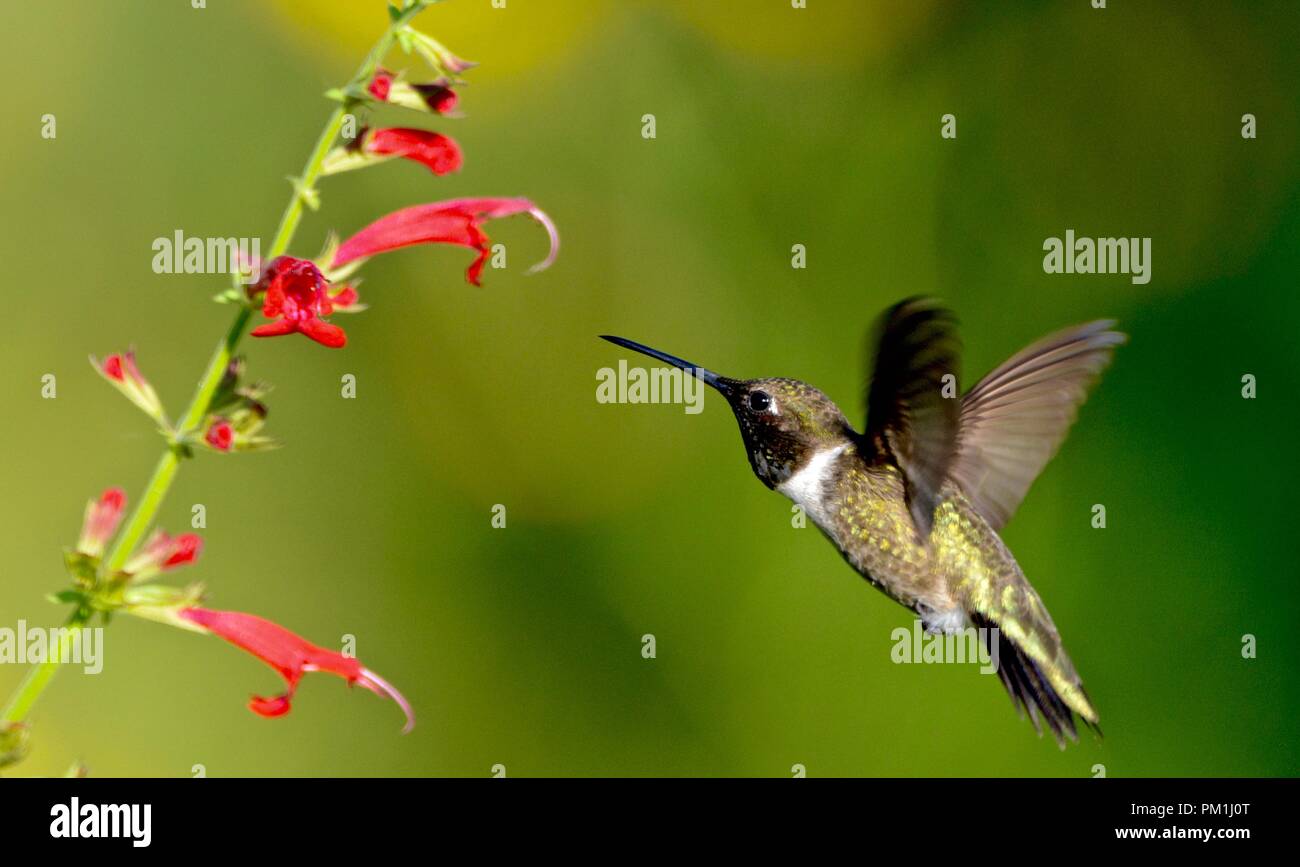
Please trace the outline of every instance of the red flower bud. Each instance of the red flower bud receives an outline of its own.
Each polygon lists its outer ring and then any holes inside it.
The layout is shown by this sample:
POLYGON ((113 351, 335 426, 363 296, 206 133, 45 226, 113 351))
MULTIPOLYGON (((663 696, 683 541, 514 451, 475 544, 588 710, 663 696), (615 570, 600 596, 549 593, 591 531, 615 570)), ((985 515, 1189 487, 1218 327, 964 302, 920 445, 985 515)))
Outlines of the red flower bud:
POLYGON ((255 338, 300 333, 327 347, 340 348, 346 344, 346 336, 342 328, 323 321, 320 317, 331 313, 333 308, 327 289, 327 282, 314 263, 283 255, 269 264, 254 292, 265 291, 263 315, 277 320, 253 329, 251 333, 255 338))
POLYGON ((357 290, 350 286, 345 286, 338 292, 331 296, 331 302, 336 311, 342 311, 351 308, 357 307, 359 302, 359 296, 357 290))
POLYGON ((109 488, 101 496, 100 501, 100 505, 119 516, 125 505, 125 495, 122 489, 118 488, 109 488))
POLYGON ((132 583, 143 582, 163 571, 191 563, 197 559, 202 549, 202 540, 197 534, 187 533, 174 537, 160 529, 151 536, 144 546, 125 566, 123 571, 131 576, 132 583))
POLYGON ((337 269, 351 262, 377 254, 421 243, 451 243, 477 250, 478 256, 466 271, 467 281, 480 286, 480 275, 489 254, 488 238, 480 228, 483 221, 526 212, 547 230, 550 240, 550 250, 547 258, 530 269, 530 273, 549 267, 558 255, 559 237, 555 225, 546 214, 527 198, 480 198, 453 200, 409 207, 389 214, 364 228, 343 243, 335 253, 329 268, 337 269))
POLYGON ((123 516, 126 501, 124 492, 118 488, 111 488, 103 492, 99 500, 88 503, 77 548, 79 552, 92 556, 100 556, 108 542, 117 530, 123 516))
POLYGON ((409 83, 385 69, 378 69, 368 85, 366 90, 374 99, 412 109, 446 115, 454 110, 458 101, 458 95, 452 87, 450 80, 445 77, 433 82, 409 83))
POLYGON ((251 711, 265 717, 278 717, 288 712, 298 684, 305 673, 319 671, 338 675, 351 684, 358 684, 380 695, 392 698, 402 708, 407 720, 403 733, 409 732, 414 727, 414 717, 410 705, 398 691, 380 677, 362 666, 357 659, 319 647, 273 622, 247 613, 213 610, 197 607, 185 607, 176 612, 180 618, 224 639, 258 658, 272 668, 284 679, 287 689, 284 694, 270 698, 254 695, 248 704, 251 711))
POLYGON ((446 114, 453 111, 458 101, 457 93, 449 86, 442 84, 435 83, 433 84, 417 84, 412 86, 430 109, 439 114, 446 114))
POLYGON ((170 555, 161 563, 161 568, 165 570, 194 562, 197 558, 202 548, 202 539, 197 534, 187 533, 174 538, 170 555))
POLYGON ((234 438, 234 431, 229 421, 223 418, 216 418, 208 428, 204 437, 206 442, 215 449, 225 452, 230 451, 234 438))
POLYGON ((368 92, 377 99, 381 101, 387 101, 394 77, 392 73, 383 69, 377 70, 368 87, 368 92))
POLYGON ((160 400, 151 385, 143 376, 135 362, 134 350, 125 353, 113 354, 100 361, 92 356, 91 361, 98 373, 108 381, 130 400, 157 421, 163 422, 163 411, 160 400))

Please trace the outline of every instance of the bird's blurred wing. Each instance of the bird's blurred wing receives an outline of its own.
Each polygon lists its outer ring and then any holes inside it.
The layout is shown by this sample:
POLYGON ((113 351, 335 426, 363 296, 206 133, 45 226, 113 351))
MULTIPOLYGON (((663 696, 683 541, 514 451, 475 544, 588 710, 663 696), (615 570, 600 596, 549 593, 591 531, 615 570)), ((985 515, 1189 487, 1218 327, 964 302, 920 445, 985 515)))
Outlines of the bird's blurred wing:
POLYGON ((1059 447, 1095 379, 1111 359, 1114 348, 1127 340, 1124 334, 1111 330, 1112 320, 1100 320, 1056 332, 1020 351, 977 383, 962 399, 956 454, 951 475, 980 514, 996 529, 1004 525, 1019 505, 1030 485, 1059 447))
POLYGON ((957 370, 960 349, 954 316, 932 299, 914 298, 897 303, 884 314, 876 331, 874 361, 867 393, 867 424, 863 439, 866 446, 877 454, 888 454, 904 473, 907 499, 912 518, 923 539, 929 536, 941 486, 948 474, 955 455, 960 412, 957 370))

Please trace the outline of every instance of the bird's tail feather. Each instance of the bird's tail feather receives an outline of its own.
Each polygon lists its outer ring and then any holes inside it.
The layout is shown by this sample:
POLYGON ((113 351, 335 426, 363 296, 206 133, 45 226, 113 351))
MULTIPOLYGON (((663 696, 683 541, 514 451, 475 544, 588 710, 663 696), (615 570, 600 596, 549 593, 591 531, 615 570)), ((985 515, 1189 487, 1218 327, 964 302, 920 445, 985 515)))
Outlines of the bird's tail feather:
MULTIPOLYGON (((972 620, 987 643, 997 641, 998 674, 1018 712, 1023 718, 1026 713, 1041 737, 1044 723, 1060 747, 1064 749, 1067 739, 1077 742, 1078 738, 1073 711, 1063 700, 1039 665, 1020 648, 989 619, 977 613, 971 613, 972 620)), ((1082 717, 1084 723, 1100 738, 1102 730, 1094 723, 1082 717)))

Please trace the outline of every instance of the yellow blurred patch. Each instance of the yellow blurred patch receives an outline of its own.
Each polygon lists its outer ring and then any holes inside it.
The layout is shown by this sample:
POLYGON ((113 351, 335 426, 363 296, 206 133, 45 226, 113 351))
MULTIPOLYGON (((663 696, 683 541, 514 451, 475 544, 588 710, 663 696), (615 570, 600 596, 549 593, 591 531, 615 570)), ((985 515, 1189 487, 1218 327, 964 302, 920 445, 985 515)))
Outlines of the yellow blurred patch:
MULTIPOLYGON (((429 7, 415 22, 416 28, 431 34, 458 55, 483 65, 472 74, 476 80, 532 74, 566 56, 585 43, 612 5, 608 0, 559 1, 507 0, 505 8, 495 8, 490 0, 447 0, 429 7)), ((320 43, 333 52, 359 61, 389 21, 384 0, 273 0, 277 18, 302 39, 320 43)), ((418 69, 419 63, 413 58, 408 66, 418 69)))
POLYGON ((791 0, 719 0, 713 3, 690 0, 644 0, 647 6, 672 8, 718 44, 735 51, 776 60, 799 59, 810 65, 851 65, 866 60, 879 61, 910 43, 912 37, 929 21, 936 6, 935 0, 904 0, 900 2, 867 2, 863 0, 806 0, 805 8, 795 8, 791 0))
MULTIPOLYGON (((882 3, 859 0, 807 0, 806 8, 795 8, 789 0, 638 0, 507 0, 504 8, 493 7, 492 0, 450 0, 430 7, 416 23, 455 52, 482 65, 474 78, 487 80, 530 75, 579 54, 613 13, 659 10, 695 27, 717 46, 755 57, 781 61, 798 60, 810 65, 847 65, 886 58, 905 45, 932 19, 937 0, 882 3)), ((277 19, 299 37, 347 57, 360 57, 387 23, 384 0, 272 0, 277 19)))

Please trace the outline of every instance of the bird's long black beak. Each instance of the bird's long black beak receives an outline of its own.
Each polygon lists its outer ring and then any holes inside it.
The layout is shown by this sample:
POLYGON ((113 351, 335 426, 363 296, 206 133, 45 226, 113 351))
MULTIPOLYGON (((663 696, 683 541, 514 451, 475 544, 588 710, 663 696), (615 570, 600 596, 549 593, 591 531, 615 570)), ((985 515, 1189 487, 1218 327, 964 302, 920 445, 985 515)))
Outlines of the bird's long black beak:
POLYGON ((679 358, 627 339, 609 335, 601 335, 601 339, 646 355, 681 369, 695 376, 727 397, 733 392, 736 381, 719 375, 709 370, 679 358))

